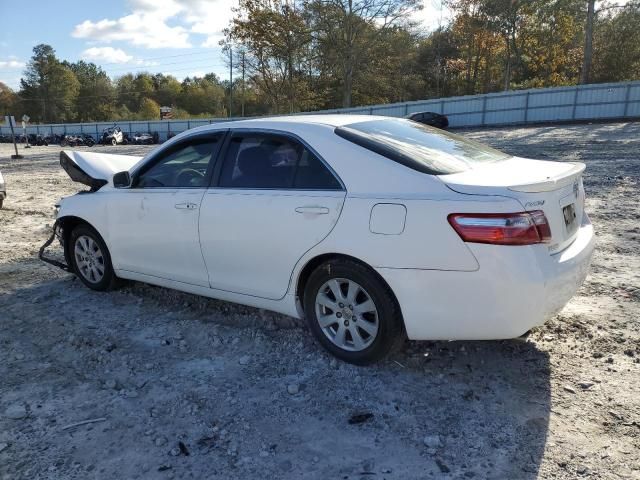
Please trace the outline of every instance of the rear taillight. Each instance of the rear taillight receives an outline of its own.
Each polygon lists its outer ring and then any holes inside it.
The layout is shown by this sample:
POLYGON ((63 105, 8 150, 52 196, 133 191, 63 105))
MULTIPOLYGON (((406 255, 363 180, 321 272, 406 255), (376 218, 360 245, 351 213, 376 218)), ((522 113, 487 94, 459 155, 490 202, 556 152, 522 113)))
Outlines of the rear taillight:
POLYGON ((489 214, 485 213, 474 214, 470 213, 457 213, 448 215, 448 221, 465 242, 505 245, 526 245, 549 242, 551 238, 551 231, 544 212, 538 210, 529 212, 489 214))

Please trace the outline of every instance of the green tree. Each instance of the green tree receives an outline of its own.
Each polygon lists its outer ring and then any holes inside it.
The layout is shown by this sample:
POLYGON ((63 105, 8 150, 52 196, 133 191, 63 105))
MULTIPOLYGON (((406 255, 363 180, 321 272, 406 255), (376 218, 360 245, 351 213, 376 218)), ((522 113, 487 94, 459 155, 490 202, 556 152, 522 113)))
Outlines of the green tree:
POLYGON ((354 85, 357 80, 357 73, 368 63, 375 60, 371 53, 380 35, 388 29, 407 22, 411 13, 422 8, 422 3, 417 0, 310 0, 309 4, 311 23, 319 54, 333 59, 332 71, 339 79, 343 107, 351 107, 354 85))
POLYGON ((145 97, 140 100, 140 108, 137 112, 135 116, 137 120, 155 120, 159 119, 160 111, 160 105, 156 102, 149 98, 145 97))
POLYGON ((224 89, 215 74, 208 74, 203 77, 188 77, 183 80, 182 85, 182 89, 177 102, 177 106, 185 110, 193 115, 199 115, 208 114, 212 116, 221 115, 224 110, 223 102, 225 97, 224 89))
POLYGON ((28 64, 21 82, 21 96, 25 102, 24 109, 34 121, 53 122, 61 122, 74 120, 75 115, 75 101, 80 89, 80 83, 71 69, 64 65, 56 58, 54 49, 50 46, 45 44, 40 44, 33 48, 33 55, 28 64))
POLYGON ((15 115, 19 112, 14 111, 18 108, 18 98, 14 91, 5 84, 0 81, 0 115, 8 115, 12 114, 15 115))
POLYGON ((258 88, 270 97, 273 111, 278 112, 297 112, 305 103, 306 97, 304 83, 300 78, 302 66, 308 45, 311 41, 311 35, 305 22, 303 6, 294 1, 278 0, 240 0, 230 27, 226 32, 226 52, 235 44, 241 47, 236 54, 236 70, 244 69, 258 88))
POLYGON ((176 78, 170 75, 156 74, 153 78, 155 89, 154 99, 162 106, 171 106, 176 104, 182 91, 182 85, 176 78))
POLYGON ((79 82, 79 93, 75 103, 75 110, 77 114, 76 120, 81 122, 100 121, 107 121, 112 119, 115 113, 115 90, 111 80, 103 70, 93 63, 89 63, 82 61, 71 64, 64 62, 64 65, 70 69, 75 75, 79 82))
POLYGON ((622 9, 616 12, 609 11, 607 15, 599 17, 594 28, 594 55, 591 76, 591 80, 597 82, 610 82, 640 79, 640 0, 633 0, 622 9))

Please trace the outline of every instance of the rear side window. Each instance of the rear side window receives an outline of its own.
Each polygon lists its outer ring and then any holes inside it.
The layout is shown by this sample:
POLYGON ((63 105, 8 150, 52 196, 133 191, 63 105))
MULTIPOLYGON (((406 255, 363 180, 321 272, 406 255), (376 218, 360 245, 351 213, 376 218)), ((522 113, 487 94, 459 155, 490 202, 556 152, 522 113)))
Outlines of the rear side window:
POLYGON ((294 181, 294 188, 310 190, 341 190, 341 185, 335 177, 320 160, 320 159, 307 149, 303 149, 302 153, 299 158, 297 169, 294 181))
POLYGON ((482 144, 457 135, 408 120, 390 118, 382 120, 374 120, 354 123, 336 128, 335 133, 352 142, 415 170, 436 175, 456 173, 468 170, 481 163, 500 161, 509 158, 509 155, 482 144))
POLYGON ((335 177, 317 157, 300 143, 288 137, 266 134, 241 134, 233 136, 228 147, 220 175, 219 186, 228 188, 271 189, 341 190, 341 186, 335 177))

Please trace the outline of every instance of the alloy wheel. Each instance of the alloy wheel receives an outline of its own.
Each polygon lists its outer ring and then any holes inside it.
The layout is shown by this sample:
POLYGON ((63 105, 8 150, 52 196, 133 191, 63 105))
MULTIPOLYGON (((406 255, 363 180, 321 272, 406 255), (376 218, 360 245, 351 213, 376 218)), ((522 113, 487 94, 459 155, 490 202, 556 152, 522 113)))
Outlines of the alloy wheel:
POLYGON ((86 235, 81 235, 76 240, 74 248, 74 253, 76 264, 81 275, 88 281, 92 283, 98 283, 104 278, 105 269, 104 256, 97 242, 92 238, 86 235))
POLYGON ((352 280, 341 278, 334 278, 324 283, 317 292, 315 304, 315 312, 318 323, 326 337, 336 346, 346 351, 362 351, 372 344, 377 335, 379 327, 378 311, 374 302, 368 292, 360 285, 352 280))

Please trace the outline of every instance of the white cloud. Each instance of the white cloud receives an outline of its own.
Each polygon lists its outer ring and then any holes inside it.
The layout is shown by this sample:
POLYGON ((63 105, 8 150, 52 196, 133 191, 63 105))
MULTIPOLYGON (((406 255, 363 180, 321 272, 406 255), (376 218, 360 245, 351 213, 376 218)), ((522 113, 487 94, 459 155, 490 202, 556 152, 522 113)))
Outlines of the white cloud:
POLYGON ((445 0, 424 0, 423 5, 423 9, 413 14, 412 20, 421 23, 419 24, 429 30, 435 30, 441 25, 446 25, 448 21, 451 17, 452 13, 448 8, 445 0))
POLYGON ((150 66, 155 66, 159 65, 159 62, 157 61, 151 60, 147 60, 139 59, 134 61, 135 65, 147 67, 150 66))
POLYGON ((180 0, 185 8, 183 16, 185 22, 190 25, 190 32, 196 34, 207 35, 201 46, 207 48, 214 48, 219 46, 219 42, 223 37, 223 30, 228 26, 233 14, 232 8, 237 6, 237 0, 180 0))
MULTIPOLYGON (((217 48, 223 36, 223 30, 228 26, 233 14, 232 8, 237 6, 239 0, 128 0, 129 10, 126 15, 116 19, 104 19, 97 21, 86 20, 75 26, 71 36, 93 42, 109 43, 116 41, 123 41, 133 45, 148 48, 190 48, 194 41, 204 48, 217 48)), ((423 0, 424 9, 414 14, 413 19, 432 31, 441 23, 445 24, 451 15, 445 0, 423 0)), ((625 0, 614 0, 620 2, 625 0)))
POLYGON ((25 62, 19 61, 12 58, 8 59, 10 60, 1 61, 0 59, 0 68, 9 69, 19 69, 25 67, 25 62))
POLYGON ((131 13, 116 19, 104 19, 97 21, 86 20, 76 26, 72 32, 72 37, 85 39, 89 42, 99 41, 109 43, 115 41, 124 41, 136 46, 151 48, 186 48, 191 47, 190 34, 205 35, 202 46, 209 47, 217 47, 222 35, 222 30, 227 27, 232 15, 232 7, 237 6, 237 0, 129 0, 131 13))
POLYGON ((137 46, 149 48, 187 48, 191 46, 186 28, 179 26, 169 26, 166 21, 173 17, 182 9, 174 0, 134 0, 130 2, 133 9, 132 13, 115 20, 111 19, 105 19, 95 22, 88 20, 76 25, 72 33, 73 37, 91 40, 99 40, 108 43, 114 41, 125 41, 137 46))
POLYGON ((111 63, 127 63, 134 59, 121 49, 110 47, 92 47, 85 50, 81 53, 81 58, 92 61, 111 63))

